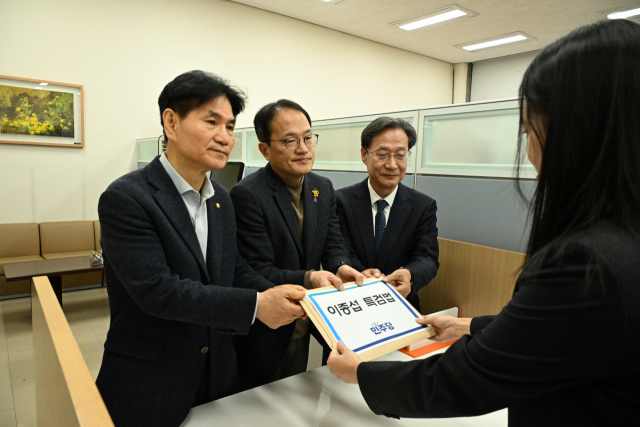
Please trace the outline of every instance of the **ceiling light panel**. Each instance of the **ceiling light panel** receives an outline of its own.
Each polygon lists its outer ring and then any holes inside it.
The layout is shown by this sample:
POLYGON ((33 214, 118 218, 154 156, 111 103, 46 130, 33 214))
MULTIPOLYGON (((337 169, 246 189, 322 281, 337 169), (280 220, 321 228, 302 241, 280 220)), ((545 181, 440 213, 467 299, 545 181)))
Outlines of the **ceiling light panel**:
POLYGON ((396 26, 406 31, 411 31, 431 26, 463 17, 470 17, 478 15, 455 4, 451 5, 423 15, 390 23, 389 26, 396 26))
POLYGON ((620 11, 608 14, 606 18, 613 19, 624 19, 633 17, 638 16, 640 15, 640 7, 635 7, 637 8, 629 9, 631 10, 620 11))
POLYGON ((490 48, 523 41, 535 40, 536 39, 521 32, 516 32, 482 40, 460 44, 454 47, 459 47, 470 52, 473 52, 490 48))

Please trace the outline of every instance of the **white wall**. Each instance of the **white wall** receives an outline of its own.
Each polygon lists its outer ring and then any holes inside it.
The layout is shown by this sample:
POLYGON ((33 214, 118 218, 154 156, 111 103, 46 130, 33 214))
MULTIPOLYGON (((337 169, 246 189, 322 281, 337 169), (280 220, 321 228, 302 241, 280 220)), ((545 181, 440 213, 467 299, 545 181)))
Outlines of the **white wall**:
POLYGON ((518 96, 518 92, 522 79, 527 68, 540 51, 535 51, 516 55, 481 61, 473 63, 471 90, 470 102, 509 98, 518 96))
POLYGON ((35 0, 2 0, 0 7, 0 75, 39 79, 85 85, 85 149, 0 145, 0 223, 96 219, 99 196, 111 181, 135 168, 135 139, 161 134, 157 98, 165 84, 182 72, 193 69, 203 69, 224 75, 249 92, 248 110, 239 117, 239 126, 249 126, 256 111, 264 104, 283 97, 290 98, 302 104, 314 119, 450 104, 452 91, 452 68, 450 64, 246 6, 219 0, 75 0, 67 1, 35 0))

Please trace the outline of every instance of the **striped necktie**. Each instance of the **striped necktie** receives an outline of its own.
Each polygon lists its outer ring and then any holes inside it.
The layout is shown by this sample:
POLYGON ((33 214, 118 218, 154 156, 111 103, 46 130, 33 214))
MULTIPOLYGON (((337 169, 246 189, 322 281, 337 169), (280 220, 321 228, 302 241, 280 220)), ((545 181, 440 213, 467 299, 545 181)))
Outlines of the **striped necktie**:
POLYGON ((374 238, 375 250, 375 260, 377 265, 377 262, 380 249, 384 233, 386 226, 386 219, 384 211, 388 204, 384 199, 381 199, 376 202, 377 208, 377 212, 375 218, 375 234, 374 238))

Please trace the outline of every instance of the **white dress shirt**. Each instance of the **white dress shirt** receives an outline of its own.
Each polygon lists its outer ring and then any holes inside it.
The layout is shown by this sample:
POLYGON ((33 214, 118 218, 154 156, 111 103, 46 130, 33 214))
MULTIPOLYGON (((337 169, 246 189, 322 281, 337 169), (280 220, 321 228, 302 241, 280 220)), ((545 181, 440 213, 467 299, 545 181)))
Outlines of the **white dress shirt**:
POLYGON ((168 160, 164 152, 160 157, 160 161, 182 197, 188 211, 192 224, 195 229, 205 262, 207 257, 208 223, 207 209, 206 200, 214 196, 215 192, 210 180, 210 172, 206 172, 206 178, 199 194, 173 167, 168 160))
MULTIPOLYGON (((180 194, 187 208, 193 226, 194 226, 200 247, 206 264, 207 252, 208 228, 208 220, 206 200, 214 196, 215 192, 210 180, 210 172, 207 172, 205 181, 200 193, 195 190, 173 167, 168 160, 164 152, 160 157, 160 161, 166 171, 180 194)), ((255 321, 257 312, 259 297, 259 292, 256 295, 256 305, 252 321, 252 325, 255 321)))
POLYGON ((381 199, 383 199, 389 204, 384 208, 385 222, 385 227, 388 222, 390 211, 394 201, 397 191, 398 186, 387 196, 384 198, 380 197, 372 187, 369 178, 368 182, 368 186, 370 194, 372 212, 373 220, 373 232, 375 237, 375 218, 378 210, 376 202, 381 199))

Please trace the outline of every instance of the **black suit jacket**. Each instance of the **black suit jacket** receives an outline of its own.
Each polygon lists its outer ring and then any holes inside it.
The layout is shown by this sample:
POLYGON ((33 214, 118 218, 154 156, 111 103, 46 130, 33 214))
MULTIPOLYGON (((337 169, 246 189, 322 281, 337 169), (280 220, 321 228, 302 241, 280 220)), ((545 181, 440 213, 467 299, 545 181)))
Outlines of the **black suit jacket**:
POLYGON ((210 360, 210 398, 215 399, 235 392, 237 385, 236 359, 231 334, 247 334, 251 326, 258 292, 272 286, 247 265, 237 251, 234 209, 227 191, 213 180, 215 195, 207 201, 208 221, 208 242, 206 263, 182 197, 157 158, 145 168, 128 174, 113 182, 101 196, 98 207, 102 233, 101 238, 111 317, 102 364, 96 383, 116 426, 157 426, 176 427, 185 419, 195 399, 206 359, 210 360))
MULTIPOLYGON (((331 181, 312 172, 305 176, 301 196, 304 202, 303 237, 299 232, 294 210, 284 183, 269 164, 242 180, 231 189, 231 197, 235 207, 238 232, 238 248, 251 267, 275 285, 290 284, 303 285, 306 271, 323 269, 335 273, 342 264, 349 264, 349 255, 340 231, 336 210, 335 194, 331 181), (319 192, 314 201, 313 189, 319 192)), ((239 368, 243 384, 253 386, 265 383, 277 368, 283 357, 294 330, 294 323, 272 330, 257 320, 248 336, 236 338, 239 368)))
POLYGON ((337 211, 343 236, 349 248, 352 266, 360 271, 376 267, 386 276, 403 266, 411 270, 413 280, 412 291, 407 299, 420 311, 417 292, 435 277, 439 266, 438 260, 439 250, 437 238, 438 234, 436 213, 437 209, 436 201, 430 197, 407 187, 400 182, 390 212, 377 263, 375 261, 374 236, 373 230, 374 224, 367 178, 360 183, 336 191, 337 203, 337 211))
POLYGON ((640 425, 640 312, 640 242, 618 227, 606 223, 559 243, 568 247, 567 255, 561 258, 554 256, 555 248, 539 268, 532 268, 530 260, 518 280, 512 300, 496 317, 473 318, 470 335, 462 337, 443 354, 405 363, 374 362, 361 364, 357 370, 360 388, 370 408, 378 414, 417 418, 476 416, 509 407, 509 426, 569 426, 640 425))

